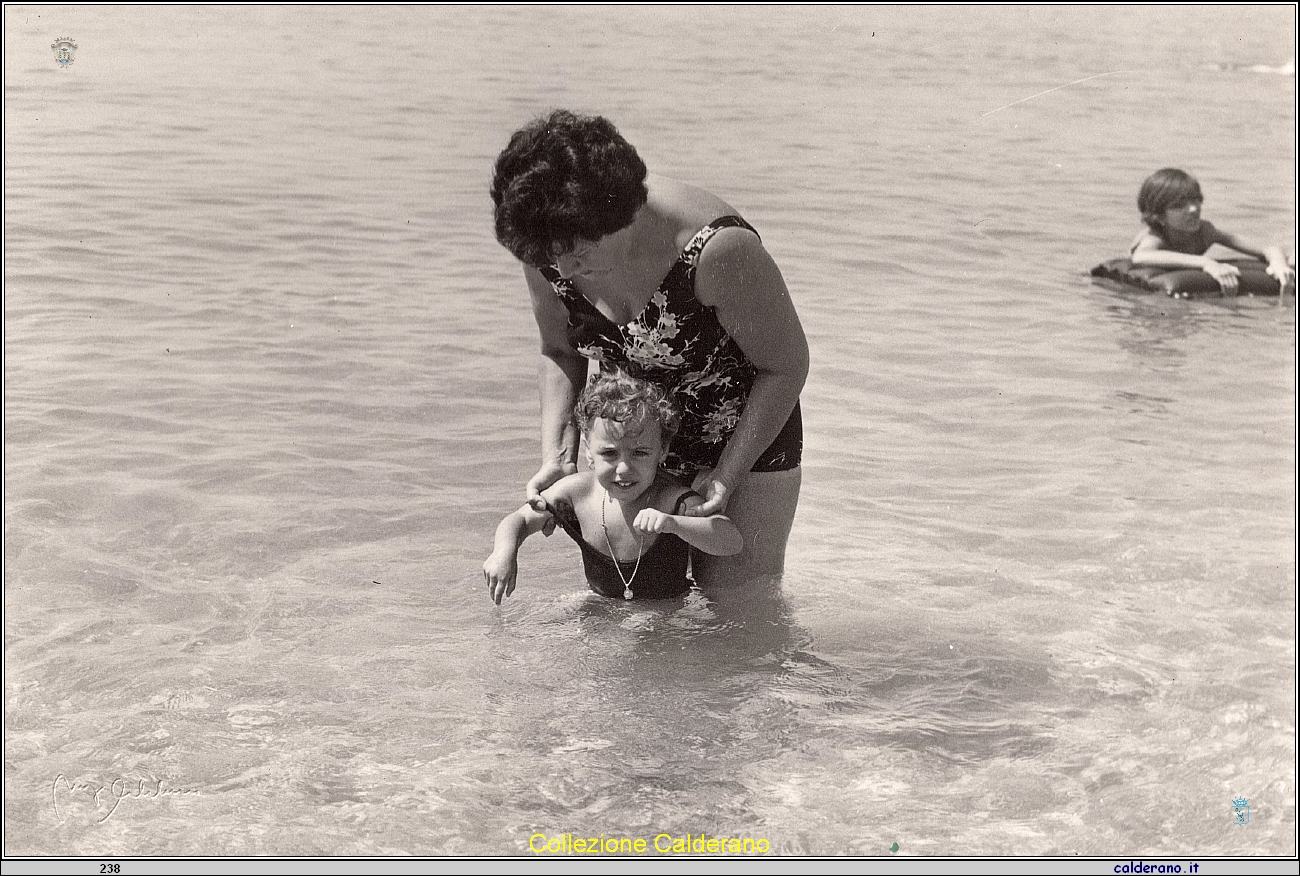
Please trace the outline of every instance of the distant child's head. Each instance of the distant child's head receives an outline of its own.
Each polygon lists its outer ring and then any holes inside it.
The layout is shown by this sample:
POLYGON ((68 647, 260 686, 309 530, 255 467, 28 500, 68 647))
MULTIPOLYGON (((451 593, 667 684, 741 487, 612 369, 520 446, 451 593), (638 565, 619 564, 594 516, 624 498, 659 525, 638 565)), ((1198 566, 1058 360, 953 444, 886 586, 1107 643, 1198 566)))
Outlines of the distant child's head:
POLYGON ((1169 210, 1195 204, 1199 214, 1199 207, 1204 200, 1199 184, 1195 178, 1180 169, 1164 168, 1150 175, 1142 184, 1137 201, 1143 220, 1152 231, 1159 233, 1167 232, 1169 224, 1167 214, 1169 210))
POLYGON ((622 498, 638 495, 651 484, 681 421, 680 409, 664 390, 650 382, 619 373, 598 375, 586 386, 575 407, 575 417, 587 444, 588 460, 601 483, 612 493, 617 489, 623 492, 622 498))

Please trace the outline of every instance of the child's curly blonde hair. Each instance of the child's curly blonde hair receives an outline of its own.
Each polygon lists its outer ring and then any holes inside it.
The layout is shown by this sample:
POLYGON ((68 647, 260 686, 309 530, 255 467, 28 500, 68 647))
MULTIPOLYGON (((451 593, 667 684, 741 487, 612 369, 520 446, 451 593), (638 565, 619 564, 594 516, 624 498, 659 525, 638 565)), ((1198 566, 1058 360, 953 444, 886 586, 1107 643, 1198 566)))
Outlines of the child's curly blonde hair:
POLYGON ((597 374, 585 387, 575 407, 574 417, 584 436, 588 435, 595 420, 599 418, 617 426, 623 434, 640 432, 648 423, 653 422, 659 426, 663 445, 667 447, 681 426, 681 409, 667 392, 654 383, 616 371, 597 374))

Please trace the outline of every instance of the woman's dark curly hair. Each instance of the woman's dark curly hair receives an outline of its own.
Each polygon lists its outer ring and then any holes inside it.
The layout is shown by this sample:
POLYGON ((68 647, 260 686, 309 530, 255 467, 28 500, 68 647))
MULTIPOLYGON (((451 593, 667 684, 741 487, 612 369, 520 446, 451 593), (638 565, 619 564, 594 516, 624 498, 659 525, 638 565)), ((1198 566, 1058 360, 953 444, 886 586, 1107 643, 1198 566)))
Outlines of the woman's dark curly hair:
POLYGON ((647 199, 646 166, 634 149, 608 120, 599 116, 583 116, 558 109, 518 130, 496 160, 491 188, 496 238, 525 265, 540 266, 552 264, 556 255, 572 251, 578 238, 593 241, 628 226, 647 199))
POLYGON ((1163 214, 1167 208, 1192 201, 1203 202, 1203 195, 1196 179, 1184 171, 1174 168, 1164 168, 1154 173, 1143 182, 1139 192, 1137 202, 1144 222, 1155 232, 1162 234, 1166 233, 1163 214))
POLYGON ((659 426, 663 446, 668 447, 681 425, 681 410, 669 394, 656 384, 615 371, 596 375, 585 387, 575 407, 574 416, 583 435, 588 435, 595 420, 599 418, 618 425, 622 433, 638 433, 652 422, 659 426))

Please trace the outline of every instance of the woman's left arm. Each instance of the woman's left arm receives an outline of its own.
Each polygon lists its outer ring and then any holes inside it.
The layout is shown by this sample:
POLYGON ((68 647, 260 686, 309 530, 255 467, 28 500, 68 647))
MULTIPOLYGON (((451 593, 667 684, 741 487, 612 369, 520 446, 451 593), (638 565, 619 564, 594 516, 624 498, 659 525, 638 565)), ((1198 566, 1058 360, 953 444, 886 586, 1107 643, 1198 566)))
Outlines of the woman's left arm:
POLYGON ((737 427, 723 451, 710 479, 723 482, 721 491, 710 483, 704 504, 693 511, 697 516, 723 512, 727 494, 736 488, 784 426, 798 400, 809 369, 808 343, 780 271, 755 234, 739 227, 720 230, 703 249, 697 265, 695 291, 700 303, 714 308, 718 320, 758 371, 737 427))

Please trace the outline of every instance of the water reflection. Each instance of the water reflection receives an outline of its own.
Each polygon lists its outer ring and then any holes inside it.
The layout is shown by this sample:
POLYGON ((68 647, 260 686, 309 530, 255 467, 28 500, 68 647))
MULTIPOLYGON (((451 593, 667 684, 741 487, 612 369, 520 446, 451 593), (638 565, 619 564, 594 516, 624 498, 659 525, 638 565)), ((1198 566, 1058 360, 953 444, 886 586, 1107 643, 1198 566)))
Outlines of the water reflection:
MULTIPOLYGON (((598 759, 611 770, 631 772, 640 782, 680 782, 682 777, 669 764, 683 757, 697 762, 689 769, 696 782, 720 782, 722 772, 794 756, 830 736, 841 751, 911 751, 938 762, 971 764, 999 758, 1036 756, 1051 749, 1051 726, 1069 703, 1042 660, 1000 653, 986 646, 925 646, 882 630, 863 629, 861 647, 834 660, 819 654, 810 633, 795 622, 779 579, 660 603, 619 602, 592 596, 566 601, 518 622, 550 628, 543 637, 522 629, 510 631, 528 637, 529 648, 554 649, 551 658, 582 670, 556 675, 562 691, 534 676, 533 692, 545 686, 563 705, 540 694, 529 699, 550 731, 548 754, 598 759)), ((527 660, 533 667, 552 662, 543 657, 527 660)))

